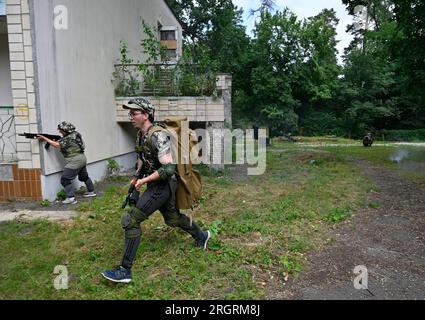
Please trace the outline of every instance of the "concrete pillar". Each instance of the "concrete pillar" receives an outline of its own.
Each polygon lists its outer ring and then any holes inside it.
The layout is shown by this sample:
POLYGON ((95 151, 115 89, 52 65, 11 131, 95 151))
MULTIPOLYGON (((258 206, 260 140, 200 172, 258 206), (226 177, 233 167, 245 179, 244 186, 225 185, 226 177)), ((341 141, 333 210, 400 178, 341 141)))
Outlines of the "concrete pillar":
MULTIPOLYGON (((28 4, 28 0, 7 0, 6 12, 7 16, 8 31, 10 58, 11 80, 16 134, 27 132, 38 132, 38 127, 37 114, 35 102, 34 75, 33 46, 33 41, 31 32, 30 13, 28 4)), ((18 165, 20 169, 41 169, 39 143, 37 140, 32 141, 18 136, 16 136, 18 165)))
POLYGON ((209 134, 211 142, 210 151, 210 168, 215 171, 219 171, 224 170, 224 135, 223 131, 224 127, 224 122, 206 122, 206 128, 209 134))
POLYGON ((227 128, 231 129, 232 127, 232 76, 229 74, 219 74, 218 76, 217 89, 219 92, 219 96, 220 94, 223 99, 224 103, 225 123, 227 128))

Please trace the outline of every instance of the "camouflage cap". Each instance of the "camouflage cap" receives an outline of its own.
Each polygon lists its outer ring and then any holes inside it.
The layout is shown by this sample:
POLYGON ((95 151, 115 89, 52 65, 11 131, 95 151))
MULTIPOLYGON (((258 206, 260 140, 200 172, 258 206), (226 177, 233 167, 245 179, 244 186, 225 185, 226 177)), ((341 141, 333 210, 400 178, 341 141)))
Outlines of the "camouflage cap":
POLYGON ((67 133, 71 133, 75 131, 76 129, 76 127, 72 124, 68 122, 64 121, 65 122, 61 122, 58 126, 58 129, 63 131, 67 133))
POLYGON ((155 112, 155 108, 147 99, 141 98, 134 98, 136 99, 131 99, 127 104, 123 104, 123 108, 126 109, 137 110, 141 110, 145 112, 150 115, 154 116, 155 112))

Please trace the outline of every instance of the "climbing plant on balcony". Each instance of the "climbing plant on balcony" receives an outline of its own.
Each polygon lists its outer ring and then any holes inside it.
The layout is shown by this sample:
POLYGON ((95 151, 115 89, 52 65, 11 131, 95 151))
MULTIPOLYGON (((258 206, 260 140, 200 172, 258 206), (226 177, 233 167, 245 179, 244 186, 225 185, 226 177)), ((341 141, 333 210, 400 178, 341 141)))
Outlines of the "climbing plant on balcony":
POLYGON ((120 49, 121 57, 114 73, 114 77, 116 92, 116 96, 134 96, 143 94, 148 95, 163 96, 167 95, 180 96, 208 96, 215 95, 217 67, 212 62, 204 50, 198 50, 196 56, 192 54, 190 50, 186 51, 181 59, 176 64, 169 64, 167 60, 167 48, 162 46, 156 35, 156 30, 152 28, 142 20, 142 31, 144 38, 140 41, 141 53, 145 58, 143 63, 134 61, 130 56, 127 43, 121 41, 120 49))
POLYGON ((120 52, 121 56, 119 61, 120 63, 115 69, 113 75, 115 88, 115 92, 116 96, 131 96, 135 94, 140 88, 140 83, 137 79, 137 75, 129 66, 135 62, 129 56, 128 45, 122 40, 120 43, 120 52))

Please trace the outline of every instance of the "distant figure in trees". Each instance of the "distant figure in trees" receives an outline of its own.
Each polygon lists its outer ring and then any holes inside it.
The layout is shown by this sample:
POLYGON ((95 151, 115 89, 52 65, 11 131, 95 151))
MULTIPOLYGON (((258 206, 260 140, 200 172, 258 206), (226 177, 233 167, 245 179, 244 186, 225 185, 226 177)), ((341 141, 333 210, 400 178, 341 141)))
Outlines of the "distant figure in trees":
POLYGON ((374 141, 374 139, 372 135, 372 133, 367 133, 367 134, 363 139, 363 143, 364 147, 371 147, 374 141))

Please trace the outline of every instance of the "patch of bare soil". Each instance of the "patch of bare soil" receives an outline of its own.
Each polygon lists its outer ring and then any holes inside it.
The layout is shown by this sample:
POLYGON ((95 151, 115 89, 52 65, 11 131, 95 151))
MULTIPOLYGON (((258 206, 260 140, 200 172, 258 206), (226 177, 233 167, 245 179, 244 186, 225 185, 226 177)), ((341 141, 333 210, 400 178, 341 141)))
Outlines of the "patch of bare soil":
MULTIPOLYGON (((391 170, 376 166, 362 159, 354 159, 355 163, 361 168, 365 175, 374 181, 379 191, 369 194, 369 200, 381 204, 377 209, 365 208, 355 213, 350 223, 343 223, 330 231, 330 237, 335 239, 334 243, 319 251, 308 254, 306 265, 298 278, 290 278, 286 284, 281 282, 268 286, 266 293, 266 299, 348 300, 381 299, 420 300, 425 299, 425 189, 413 182, 407 180, 391 170), (359 274, 354 273, 355 266, 365 266, 367 270, 367 289, 359 290, 355 288, 354 283, 359 274)), ((362 275, 366 275, 363 270, 362 275)))

